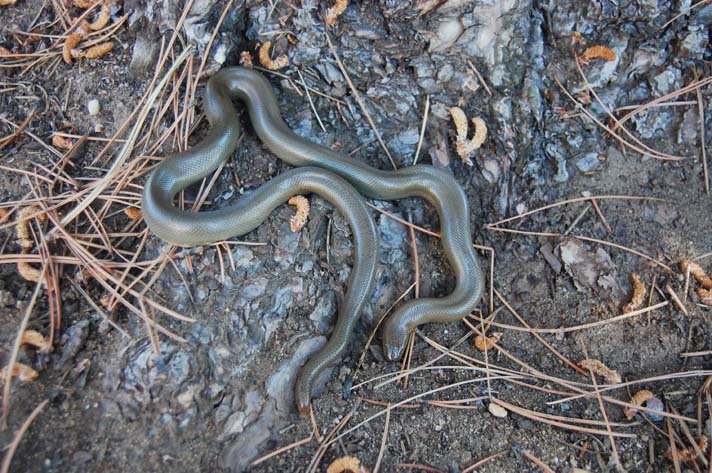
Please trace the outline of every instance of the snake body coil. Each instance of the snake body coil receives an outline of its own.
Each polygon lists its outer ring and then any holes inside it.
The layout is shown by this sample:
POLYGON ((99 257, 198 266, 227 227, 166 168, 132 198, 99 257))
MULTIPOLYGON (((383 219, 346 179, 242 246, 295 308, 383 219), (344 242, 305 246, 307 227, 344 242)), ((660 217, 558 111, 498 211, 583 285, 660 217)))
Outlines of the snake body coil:
POLYGON ((290 130, 281 117, 277 101, 270 83, 259 73, 238 66, 220 70, 208 81, 203 106, 212 129, 207 137, 193 148, 165 159, 149 177, 144 189, 143 211, 146 222, 153 232, 167 241, 184 246, 199 245, 247 233, 263 222, 274 208, 296 194, 314 192, 331 202, 349 222, 355 239, 355 258, 348 289, 334 332, 326 346, 308 361, 299 376, 295 390, 299 411, 309 410, 312 383, 320 372, 340 357, 347 345, 363 305, 370 295, 374 282, 378 239, 374 223, 359 192, 371 198, 389 200, 415 196, 424 198, 434 205, 439 215, 443 248, 456 277, 456 285, 452 293, 443 298, 425 298, 412 300, 402 305, 386 321, 382 336, 385 355, 392 360, 401 358, 409 333, 423 323, 457 321, 471 312, 480 300, 483 287, 481 271, 473 248, 468 207, 465 194, 454 178, 445 171, 426 165, 413 166, 395 171, 381 171, 300 137, 290 130), (234 97, 246 104, 254 130, 266 147, 281 159, 297 168, 280 175, 227 209, 195 213, 178 209, 172 204, 176 194, 211 172, 235 150, 240 130, 238 115, 232 103, 234 97))

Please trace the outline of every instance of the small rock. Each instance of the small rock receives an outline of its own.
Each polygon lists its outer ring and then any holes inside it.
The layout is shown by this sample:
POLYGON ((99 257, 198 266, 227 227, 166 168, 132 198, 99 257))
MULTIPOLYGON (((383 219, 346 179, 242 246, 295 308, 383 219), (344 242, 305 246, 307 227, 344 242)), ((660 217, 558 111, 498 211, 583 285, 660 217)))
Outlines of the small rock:
POLYGON ((577 159, 576 165, 579 170, 583 172, 591 172, 598 168, 600 164, 600 161, 598 157, 598 153, 594 152, 585 155, 578 160, 577 159))
POLYGON ((503 418, 507 417, 507 410, 504 408, 493 402, 491 402, 488 407, 488 411, 494 416, 499 418, 503 418))
POLYGON ((88 111, 91 116, 95 116, 99 114, 100 112, 100 105, 98 100, 97 99, 93 99, 88 102, 87 107, 88 111))

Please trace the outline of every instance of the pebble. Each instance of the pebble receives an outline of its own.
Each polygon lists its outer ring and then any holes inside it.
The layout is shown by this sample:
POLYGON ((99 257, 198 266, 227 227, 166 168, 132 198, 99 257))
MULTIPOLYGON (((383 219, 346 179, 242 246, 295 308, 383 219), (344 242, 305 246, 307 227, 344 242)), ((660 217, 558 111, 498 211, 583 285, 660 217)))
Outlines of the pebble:
POLYGON ((503 418, 507 417, 507 410, 504 408, 493 402, 491 402, 488 407, 488 411, 494 416, 499 418, 503 418))
POLYGON ((100 112, 100 105, 98 100, 96 99, 91 99, 87 104, 87 109, 90 115, 93 116, 97 116, 100 112))

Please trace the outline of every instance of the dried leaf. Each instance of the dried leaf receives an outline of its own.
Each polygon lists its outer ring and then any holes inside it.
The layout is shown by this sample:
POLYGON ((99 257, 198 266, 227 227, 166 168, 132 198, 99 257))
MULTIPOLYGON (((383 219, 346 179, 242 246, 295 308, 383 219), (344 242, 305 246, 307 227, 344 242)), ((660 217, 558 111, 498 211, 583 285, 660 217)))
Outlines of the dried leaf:
POLYGON ((613 50, 608 47, 599 45, 595 45, 588 48, 582 53, 581 58, 587 62, 593 59, 601 59, 605 61, 615 61, 617 56, 613 50))
POLYGON ((124 214, 129 218, 133 220, 136 220, 142 217, 142 213, 141 209, 133 207, 127 207, 123 209, 124 214))
POLYGON ((604 378, 605 382, 608 384, 618 384, 622 382, 621 376, 616 372, 612 370, 600 361, 595 359, 585 359, 578 363, 580 367, 585 369, 604 378))
POLYGON ((494 349, 495 345, 501 338, 503 334, 498 332, 494 332, 496 333, 492 333, 490 337, 485 337, 481 335, 477 335, 474 339, 474 344, 477 349, 484 352, 484 351, 494 349))
POLYGON ((16 1, 17 0, 0 0, 0 6, 8 6, 15 5, 16 1))
POLYGON ((288 204, 296 207, 296 214, 290 218, 290 228, 292 232, 298 232, 303 228, 307 221, 310 211, 309 201, 305 197, 298 195, 289 199, 288 204))
POLYGON ((53 146, 56 148, 68 150, 73 148, 74 144, 75 144, 73 140, 64 137, 56 134, 53 136, 51 141, 53 146))

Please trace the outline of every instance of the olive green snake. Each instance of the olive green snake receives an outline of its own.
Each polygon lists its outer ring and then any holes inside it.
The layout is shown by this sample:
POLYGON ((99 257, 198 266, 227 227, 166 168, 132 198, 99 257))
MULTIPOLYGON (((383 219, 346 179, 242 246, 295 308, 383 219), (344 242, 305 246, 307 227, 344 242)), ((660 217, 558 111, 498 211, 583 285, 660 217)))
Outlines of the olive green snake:
POLYGON ((259 226, 277 206, 296 194, 315 193, 332 203, 348 222, 353 233, 355 253, 348 287, 334 330, 325 346, 304 365, 296 381, 295 392, 297 406, 302 413, 310 409, 312 386, 320 373, 340 359, 347 347, 363 307, 370 297, 375 282, 378 250, 378 236, 374 222, 367 209, 364 196, 375 199, 390 200, 420 196, 431 203, 439 213, 441 244, 456 278, 454 290, 446 297, 413 299, 401 305, 385 320, 382 337, 385 356, 392 361, 402 356, 409 334, 418 326, 425 323, 458 321, 470 313, 480 301, 483 288, 483 278, 473 246, 468 205, 464 191, 454 178, 444 170, 427 165, 414 165, 394 171, 379 170, 298 136, 283 122, 276 97, 268 80, 256 71, 239 67, 221 69, 208 81, 203 101, 203 108, 211 127, 208 136, 195 146, 163 160, 149 176, 143 191, 143 215, 150 230, 165 241, 182 246, 201 245, 245 234, 259 226), (247 108, 253 128, 266 147, 279 158, 296 167, 271 180, 229 207, 219 210, 194 212, 177 208, 173 203, 177 194, 215 170, 236 149, 241 129, 239 117, 231 99, 239 99, 247 108))

